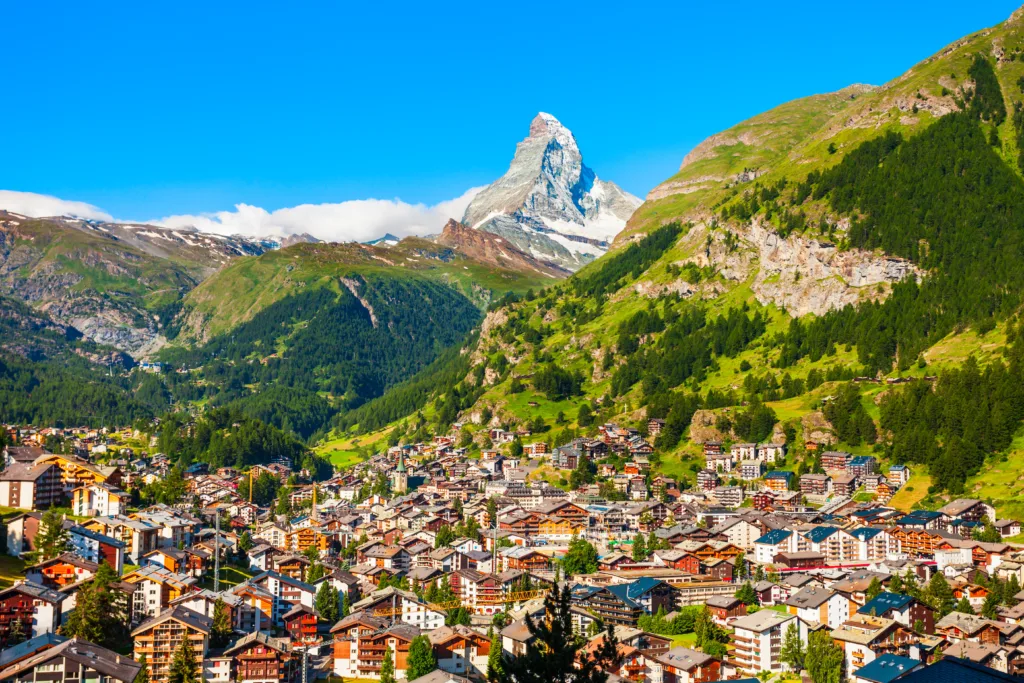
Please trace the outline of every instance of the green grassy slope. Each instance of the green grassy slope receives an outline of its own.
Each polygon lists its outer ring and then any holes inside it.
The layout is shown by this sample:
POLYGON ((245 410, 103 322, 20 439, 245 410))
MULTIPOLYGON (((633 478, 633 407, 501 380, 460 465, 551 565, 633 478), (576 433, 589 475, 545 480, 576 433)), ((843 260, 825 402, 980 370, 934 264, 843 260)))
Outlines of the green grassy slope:
POLYGON ((359 275, 404 278, 426 278, 449 284, 482 307, 504 292, 524 292, 551 282, 551 278, 483 265, 426 240, 408 239, 391 249, 351 243, 327 244, 299 244, 259 256, 238 259, 195 288, 185 299, 179 343, 187 343, 221 334, 256 315, 259 311, 291 294, 320 287, 338 288, 340 278, 359 275))
MULTIPOLYGON (((472 359, 476 369, 449 393, 473 397, 458 413, 477 446, 486 445, 482 418, 491 417, 491 424, 531 426, 535 433, 527 439, 559 443, 577 433, 593 433, 593 425, 580 425, 577 416, 585 405, 596 418, 644 428, 651 410, 663 417, 665 409, 651 403, 662 399, 644 386, 658 381, 648 377, 616 395, 612 379, 625 360, 617 351, 622 326, 639 314, 679 315, 700 308, 709 320, 741 307, 764 320, 765 332, 736 353, 714 355, 709 365, 673 389, 672 396, 695 393, 714 406, 703 409, 709 427, 746 411, 750 382, 765 384, 808 383, 801 390, 776 396, 767 402, 777 418, 776 433, 786 432, 793 449, 786 470, 810 463, 801 446, 811 432, 835 440, 833 446, 888 460, 885 447, 840 441, 820 412, 860 370, 858 348, 843 344, 819 358, 804 357, 785 368, 777 367, 782 351, 778 339, 790 328, 790 313, 760 296, 755 284, 765 256, 728 234, 742 225, 707 225, 722 206, 756 184, 802 181, 809 172, 837 165, 862 143, 894 130, 913 138, 943 116, 963 108, 965 95, 974 85, 967 72, 979 52, 992 62, 1010 116, 999 126, 997 154, 1017 173, 1017 134, 1011 115, 1022 94, 1024 26, 1017 14, 1000 26, 968 36, 880 88, 860 86, 790 102, 709 139, 688 156, 681 170, 654 191, 616 241, 621 248, 674 221, 683 227, 679 238, 652 261, 621 276, 601 294, 580 290, 575 283, 598 276, 622 250, 616 250, 582 269, 575 277, 489 315, 472 359), (535 385, 536 374, 554 366, 583 378, 578 394, 549 397, 535 385), (812 377, 822 382, 808 389, 812 377)), ((861 408, 878 425, 882 398, 901 389, 884 380, 938 374, 973 357, 984 365, 1002 360, 1007 347, 1007 325, 1001 321, 993 328, 962 325, 924 351, 919 362, 880 373, 878 383, 859 383, 861 408)), ((1012 514, 1024 482, 1017 484, 1017 464, 1024 461, 1024 435, 1019 435, 1005 455, 997 455, 966 483, 967 494, 994 499, 1001 514, 1012 514)), ((670 448, 658 449, 659 471, 691 481, 702 461, 692 425, 686 437, 670 448)), ((446 430, 448 425, 433 418, 452 397, 443 395, 418 413, 393 421, 390 438, 415 439, 432 430, 446 430)), ((947 496, 933 489, 927 466, 916 466, 914 480, 892 503, 901 507, 941 504, 947 496)), ((636 335, 641 349, 659 344, 663 333, 636 335)), ((823 201, 810 209, 827 211, 823 201)))

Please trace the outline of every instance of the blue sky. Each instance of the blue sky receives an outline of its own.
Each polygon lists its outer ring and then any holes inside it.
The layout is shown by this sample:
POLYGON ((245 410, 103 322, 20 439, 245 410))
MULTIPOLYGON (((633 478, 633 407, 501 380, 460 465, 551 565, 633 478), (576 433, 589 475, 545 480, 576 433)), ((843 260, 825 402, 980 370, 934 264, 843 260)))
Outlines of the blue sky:
POLYGON ((129 3, 13 2, 0 9, 3 26, 0 189, 42 193, 91 203, 118 217, 141 219, 227 210, 241 202, 269 209, 373 197, 435 204, 499 177, 536 112, 549 111, 575 132, 589 166, 639 196, 675 171, 685 153, 704 137, 789 99, 861 82, 881 84, 961 36, 1004 20, 1017 5, 1001 0, 965 1, 918 3, 597 3, 303 3, 221 2, 129 3))

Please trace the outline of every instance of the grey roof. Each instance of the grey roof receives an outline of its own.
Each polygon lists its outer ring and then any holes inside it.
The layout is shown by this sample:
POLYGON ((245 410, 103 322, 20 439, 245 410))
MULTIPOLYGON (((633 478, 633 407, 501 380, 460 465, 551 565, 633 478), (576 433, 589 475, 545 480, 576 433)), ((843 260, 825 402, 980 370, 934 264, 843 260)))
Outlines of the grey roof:
POLYGON ((172 618, 208 635, 212 630, 212 619, 185 607, 179 605, 167 609, 159 614, 144 621, 131 632, 133 636, 172 618))
POLYGON ((61 657, 84 665, 97 672, 102 676, 126 683, 132 683, 141 668, 141 664, 126 655, 121 655, 102 647, 75 638, 63 642, 16 663, 0 672, 0 679, 11 679, 53 659, 61 657))

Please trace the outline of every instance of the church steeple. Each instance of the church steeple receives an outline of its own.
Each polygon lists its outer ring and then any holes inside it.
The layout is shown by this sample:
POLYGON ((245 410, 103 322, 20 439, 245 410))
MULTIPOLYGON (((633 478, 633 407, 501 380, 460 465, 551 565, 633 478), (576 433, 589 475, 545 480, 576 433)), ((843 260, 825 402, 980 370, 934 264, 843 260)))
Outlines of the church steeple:
POLYGON ((398 464, 392 476, 392 491, 395 493, 405 493, 408 489, 408 476, 404 458, 404 451, 400 451, 398 464))

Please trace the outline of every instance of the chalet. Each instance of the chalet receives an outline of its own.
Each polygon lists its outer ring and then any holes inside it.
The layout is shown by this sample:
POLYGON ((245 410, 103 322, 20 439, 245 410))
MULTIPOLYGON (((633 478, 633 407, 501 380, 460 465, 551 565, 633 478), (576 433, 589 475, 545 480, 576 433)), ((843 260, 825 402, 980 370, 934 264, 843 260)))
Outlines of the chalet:
POLYGON ((73 553, 69 552, 26 568, 25 573, 26 580, 51 588, 58 589, 92 578, 95 574, 99 565, 84 559, 73 553))
POLYGON ((253 632, 240 638, 224 651, 224 655, 234 662, 234 674, 230 679, 242 683, 290 683, 296 680, 301 670, 287 639, 272 637, 262 632, 253 632))
MULTIPOLYGON (((44 681, 51 683, 77 683, 81 681, 102 681, 106 683, 134 683, 142 667, 140 663, 105 648, 73 637, 54 644, 8 663, 0 672, 0 680, 25 682, 44 681)), ((5 656, 14 650, 7 650, 5 656)))
POLYGON ((764 475, 764 481, 767 488, 774 491, 788 491, 794 476, 793 472, 781 470, 775 470, 764 475))
POLYGON ((960 519, 977 522, 985 521, 985 519, 994 520, 996 517, 994 508, 990 505, 979 500, 973 499, 957 499, 940 508, 939 512, 951 519, 960 519))
POLYGON ((800 491, 803 495, 816 496, 826 496, 831 492, 832 480, 830 476, 826 474, 816 474, 811 473, 800 476, 800 491))
POLYGON ((293 644, 300 645, 316 638, 318 619, 312 607, 301 604, 297 604, 282 615, 281 620, 293 644))
POLYGON ((821 454, 821 466, 827 472, 846 472, 853 457, 851 453, 839 451, 827 451, 821 454))
POLYGON ((679 646, 664 652, 651 655, 648 662, 648 667, 653 670, 660 669, 662 683, 708 683, 722 679, 721 670, 722 662, 718 659, 702 652, 679 646))
POLYGON ((712 596, 705 601, 713 620, 724 627, 730 620, 747 614, 746 606, 738 598, 727 596, 712 596))
POLYGON ((439 669, 445 673, 483 678, 487 671, 487 660, 490 653, 491 641, 479 632, 465 626, 443 626, 428 633, 427 636, 432 646, 435 660, 439 669))
POLYGON ((154 683, 167 683, 170 677, 170 669, 173 653, 185 642, 189 643, 194 650, 197 663, 202 667, 209 650, 210 636, 212 632, 212 619, 182 607, 174 607, 146 620, 132 631, 134 646, 133 658, 137 661, 145 655, 149 668, 150 680, 154 683))
POLYGON ((28 510, 42 510, 58 504, 64 496, 64 492, 59 468, 52 463, 43 462, 30 465, 15 464, 8 467, 0 473, 0 506, 28 510))
POLYGON ((922 633, 935 634, 935 618, 933 609, 912 596, 887 592, 882 592, 857 610, 858 614, 877 616, 892 619, 906 627, 922 633))
POLYGON ((20 629, 24 637, 32 638, 47 634, 56 633, 61 622, 62 604, 68 596, 64 593, 31 581, 26 581, 0 591, 0 645, 7 647, 16 644, 10 641, 14 621, 22 622, 20 629))
POLYGON ((835 628, 846 621, 850 614, 850 601, 840 593, 818 586, 810 586, 800 590, 791 596, 785 602, 788 612, 800 618, 803 622, 826 625, 830 628, 835 628))

